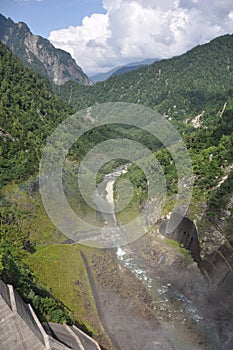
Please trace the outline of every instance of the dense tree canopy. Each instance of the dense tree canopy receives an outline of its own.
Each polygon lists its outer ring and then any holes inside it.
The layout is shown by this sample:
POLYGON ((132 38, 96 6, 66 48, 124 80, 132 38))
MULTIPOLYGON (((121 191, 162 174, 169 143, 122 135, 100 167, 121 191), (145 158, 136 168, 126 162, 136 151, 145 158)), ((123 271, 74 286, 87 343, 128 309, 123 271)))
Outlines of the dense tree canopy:
POLYGON ((57 125, 74 110, 61 101, 57 96, 52 93, 49 82, 23 66, 2 43, 0 43, 0 137, 1 141, 0 146, 0 166, 1 170, 0 177, 0 186, 9 181, 19 179, 23 180, 38 169, 38 165, 41 153, 42 146, 46 138, 57 125))

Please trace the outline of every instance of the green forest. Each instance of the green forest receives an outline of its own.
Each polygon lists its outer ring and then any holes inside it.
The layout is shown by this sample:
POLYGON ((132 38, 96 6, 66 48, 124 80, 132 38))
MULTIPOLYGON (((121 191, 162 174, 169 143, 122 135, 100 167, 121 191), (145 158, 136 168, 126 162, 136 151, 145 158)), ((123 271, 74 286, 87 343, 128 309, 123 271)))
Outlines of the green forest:
MULTIPOLYGON (((195 178, 193 195, 194 201, 207 201, 210 205, 208 217, 220 215, 221 204, 217 205, 219 194, 217 194, 215 189, 223 176, 231 171, 233 152, 233 70, 233 60, 232 55, 233 35, 226 35, 215 39, 207 44, 196 47, 183 55, 166 60, 155 62, 151 65, 119 76, 114 76, 103 82, 96 83, 94 86, 88 87, 69 82, 60 87, 54 87, 55 92, 76 109, 81 109, 99 103, 122 101, 143 105, 159 112, 173 124, 183 136, 184 141, 191 156, 195 178)), ((144 134, 140 135, 136 130, 130 129, 126 136, 146 144, 151 150, 156 151, 156 155, 163 166, 166 177, 168 192, 172 197, 177 189, 175 168, 167 151, 161 150, 158 142, 144 134)), ((143 174, 133 166, 124 177, 131 180, 136 187, 134 200, 138 205, 146 196, 147 187, 143 180, 143 174)), ((217 192, 221 194, 222 202, 227 203, 225 196, 229 193, 222 188, 231 186, 232 182, 230 175, 226 181, 217 192)), ((232 238, 231 229, 227 229, 228 235, 232 238)), ((120 132, 124 137, 125 129, 121 128, 120 132)), ((231 220, 229 219, 230 228, 232 227, 231 220)))
MULTIPOLYGON (((88 320, 83 322, 73 312, 71 302, 64 303, 49 290, 32 270, 44 254, 55 260, 58 247, 52 246, 50 252, 46 251, 46 243, 62 242, 65 238, 49 222, 42 205, 38 187, 38 174, 40 158, 47 138, 63 120, 77 111, 98 103, 121 101, 143 105, 159 112, 179 130, 190 154, 194 173, 194 189, 190 216, 196 214, 199 204, 205 202, 207 206, 202 225, 209 225, 219 218, 224 210, 231 210, 224 233, 229 241, 233 240, 233 230, 232 210, 228 204, 232 197, 233 179, 233 59, 232 55, 233 35, 226 35, 212 41, 208 44, 196 47, 184 55, 167 60, 162 60, 147 67, 118 76, 88 87, 70 81, 63 86, 51 86, 50 82, 24 66, 1 42, 0 45, 0 189, 0 276, 7 283, 13 284, 24 298, 33 305, 40 319, 58 322, 76 323, 90 332, 94 332, 88 320)), ((154 152, 162 167, 166 177, 169 198, 165 210, 169 211, 170 204, 174 199, 177 189, 177 176, 175 166, 170 154, 159 142, 137 128, 127 128, 123 125, 114 125, 110 127, 97 128, 92 132, 87 133, 72 148, 68 156, 67 171, 74 171, 82 158, 95 145, 110 138, 126 137, 143 143, 154 152)), ((120 177, 131 181, 134 186, 134 194, 131 206, 125 210, 129 217, 137 205, 139 210, 146 198, 147 186, 145 175, 134 165, 130 165, 128 173, 120 177)), ((104 175, 123 163, 122 160, 115 160, 101 168, 96 181, 101 181, 104 175)), ((76 193, 78 199, 76 205, 82 206, 84 215, 92 215, 80 197, 80 193, 76 193)), ((118 219, 124 221, 126 214, 121 212, 118 219)), ((84 121, 80 119, 80 127, 84 121)))
POLYGON ((137 70, 118 76, 111 77, 106 81, 97 83, 93 86, 85 87, 72 82, 68 82, 64 85, 60 87, 54 87, 57 93, 65 100, 77 108, 83 108, 98 103, 122 101, 132 103, 137 103, 157 110, 164 115, 174 116, 177 122, 189 116, 207 109, 213 105, 223 105, 233 95, 232 84, 233 80, 232 35, 226 35, 215 39, 209 43, 204 45, 198 46, 184 54, 180 56, 165 60, 157 61, 147 67, 143 67, 137 70))

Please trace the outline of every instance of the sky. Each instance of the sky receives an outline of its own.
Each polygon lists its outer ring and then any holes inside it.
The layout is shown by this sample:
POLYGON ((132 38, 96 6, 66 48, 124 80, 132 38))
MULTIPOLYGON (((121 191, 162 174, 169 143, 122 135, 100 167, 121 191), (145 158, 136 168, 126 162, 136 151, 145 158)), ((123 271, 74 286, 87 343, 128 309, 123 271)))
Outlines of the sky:
POLYGON ((7 17, 11 17, 15 22, 22 21, 26 22, 33 33, 38 34, 49 39, 55 47, 63 49, 70 52, 77 62, 89 76, 110 70, 114 67, 149 58, 167 58, 181 54, 199 44, 205 43, 218 36, 228 33, 233 33, 233 0, 0 0, 0 12, 7 17))

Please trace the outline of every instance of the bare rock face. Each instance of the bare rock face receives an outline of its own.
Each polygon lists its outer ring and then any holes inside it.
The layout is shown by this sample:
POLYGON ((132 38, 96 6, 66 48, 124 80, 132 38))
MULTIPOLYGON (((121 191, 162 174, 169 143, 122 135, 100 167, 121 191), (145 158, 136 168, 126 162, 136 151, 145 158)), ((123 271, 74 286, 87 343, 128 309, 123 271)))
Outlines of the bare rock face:
POLYGON ((56 49, 48 40, 37 35, 33 35, 25 23, 21 22, 15 24, 9 17, 8 19, 1 15, 0 16, 0 40, 11 49, 14 54, 21 59, 22 62, 28 67, 33 69, 41 75, 46 76, 54 83, 57 85, 61 85, 70 80, 74 81, 82 85, 90 85, 94 84, 90 80, 78 65, 69 53, 60 49, 56 49))

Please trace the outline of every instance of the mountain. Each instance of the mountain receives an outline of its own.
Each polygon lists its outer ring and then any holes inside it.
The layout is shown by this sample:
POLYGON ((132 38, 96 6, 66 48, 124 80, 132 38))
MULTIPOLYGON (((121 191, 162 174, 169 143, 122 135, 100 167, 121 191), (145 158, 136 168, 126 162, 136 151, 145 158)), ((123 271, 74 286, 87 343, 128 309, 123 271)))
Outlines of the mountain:
POLYGON ((91 80, 94 82, 104 81, 105 80, 112 76, 117 75, 123 74, 127 72, 129 72, 133 70, 136 70, 144 66, 149 65, 158 60, 159 59, 145 59, 145 60, 137 62, 133 62, 123 66, 117 67, 116 67, 105 73, 101 73, 93 76, 92 75, 91 80))
POLYGON ((41 147, 49 132, 73 111, 73 110, 52 93, 49 81, 45 78, 41 77, 23 65, 18 58, 13 55, 10 49, 0 42, 0 135, 1 142, 0 147, 0 166, 1 170, 0 177, 0 187, 7 182, 19 178, 23 179, 29 175, 34 173, 38 168, 38 164, 41 152, 41 147))
POLYGON ((114 72, 111 76, 121 75, 122 74, 130 72, 136 70, 140 69, 140 68, 151 64, 159 60, 157 59, 147 59, 140 62, 136 62, 128 64, 125 66, 121 67, 114 72))
POLYGON ((37 35, 33 35, 27 25, 23 22, 15 23, 9 18, 8 19, 0 14, 0 40, 9 47, 16 56, 18 56, 27 67, 32 68, 41 75, 46 76, 54 83, 58 85, 61 85, 70 80, 74 81, 80 84, 87 85, 91 85, 92 83, 83 71, 76 63, 69 53, 60 49, 56 49, 47 39, 37 35))
MULTIPOLYGON (((38 171, 40 159, 46 139, 62 121, 76 111, 65 103, 52 92, 52 88, 48 79, 40 76, 32 70, 25 67, 19 59, 13 55, 10 49, 0 42, 0 184, 0 278, 7 284, 11 283, 27 303, 30 302, 41 322, 49 322, 74 324, 89 334, 98 335, 105 348, 113 350, 99 320, 83 262, 78 247, 65 244, 58 244, 68 240, 51 223, 45 212, 39 193, 38 171), (54 272, 55 265, 45 263, 44 267, 43 276, 52 273, 54 278, 49 277, 50 281, 54 280, 55 292, 45 286, 33 271, 38 262, 33 258, 41 260, 40 255, 41 251, 37 257, 36 251, 41 242, 46 249, 45 256, 51 255, 52 260, 57 254, 61 257, 63 262, 67 259, 71 258, 71 263, 57 264, 56 257, 54 261, 58 267, 57 276, 54 272), (60 283, 56 282, 66 276, 69 283, 62 281, 61 285, 66 285, 66 289, 61 288, 60 283), (67 266, 71 267, 70 273, 74 276, 67 275, 67 266), (65 268, 64 272, 60 271, 61 265, 65 268), (17 187, 19 191, 17 196, 15 191, 17 187), (48 240, 55 244, 47 244, 48 240), (71 297, 67 290, 71 290, 71 297), (27 258, 31 261, 23 260, 27 258), (73 269, 74 264, 77 268, 73 269), (82 281, 80 285, 78 280, 82 281)), ((0 339, 0 350, 3 345, 0 339)), ((29 344, 27 348, 33 349, 29 344)))
POLYGON ((72 97, 70 101, 73 106, 80 108, 97 103, 120 101, 136 103, 150 107, 170 116, 176 115, 176 119, 187 118, 186 113, 202 113, 206 106, 210 105, 217 102, 222 103, 222 108, 226 100, 226 96, 233 95, 233 58, 232 54, 233 44, 233 35, 224 35, 213 40, 206 44, 197 46, 183 55, 169 59, 165 59, 154 63, 146 67, 118 76, 111 77, 107 81, 101 82, 92 87, 83 87, 70 83, 66 83, 59 92, 68 102, 72 84, 72 97))
POLYGON ((113 75, 115 71, 116 72, 119 68, 120 70, 120 67, 116 67, 114 68, 109 71, 105 73, 100 73, 90 77, 91 79, 94 83, 104 81, 106 80, 113 75))
MULTIPOLYGON (((205 331, 211 324, 213 338, 219 340, 215 348, 226 350, 232 348, 232 311, 229 317, 232 305, 232 252, 227 259, 225 255, 225 241, 233 242, 232 198, 233 180, 233 98, 232 85, 233 81, 232 36, 226 35, 194 49, 179 57, 155 63, 147 67, 108 79, 93 86, 83 86, 72 81, 54 88, 70 105, 64 102, 52 92, 49 81, 23 66, 7 47, 0 42, 0 169, 0 277, 5 283, 14 285, 27 302, 31 304, 40 317, 40 321, 67 323, 77 322, 97 339, 104 348, 112 350, 111 341, 119 341, 117 348, 133 348, 136 343, 141 350, 146 347, 144 334, 155 336, 157 340, 163 329, 157 328, 158 320, 165 320, 166 326, 178 324, 177 332, 184 333, 189 329, 186 348, 190 348, 190 332, 198 337, 198 346, 200 350, 208 348, 199 336, 199 329, 190 313, 190 305, 200 313, 205 331), (156 226, 133 246, 127 245, 125 266, 116 258, 115 250, 102 250, 68 243, 64 236, 51 224, 44 209, 38 190, 38 166, 46 137, 66 118, 77 109, 108 101, 126 101, 145 105, 161 112, 179 129, 192 159, 194 178, 193 197, 187 214, 197 225, 202 259, 206 262, 207 278, 215 268, 224 281, 221 285, 217 303, 215 287, 210 279, 208 289, 185 248, 192 242, 188 231, 182 250, 176 244, 160 237, 156 226), (128 270, 128 257, 137 263, 133 268, 140 267, 152 280, 156 280, 156 298, 128 270), (157 298, 162 286, 167 286, 166 299, 161 312, 161 300, 157 298), (135 329, 142 329, 142 333, 135 333, 135 329), (185 289, 179 286, 185 281, 185 289), (206 300, 205 293, 212 298, 206 300), (208 255, 216 251, 215 256, 208 255)), ((77 183, 72 182, 72 173, 77 174, 77 154, 83 156, 98 143, 114 132, 114 126, 107 125, 104 129, 91 130, 89 134, 94 139, 92 143, 82 138, 77 146, 71 149, 64 166, 63 177, 65 186, 67 176, 76 200, 79 214, 83 210, 86 218, 96 220, 96 212, 86 208, 77 193, 77 183)), ((166 179, 166 200, 163 214, 168 215, 172 209, 177 190, 177 172, 168 150, 149 147, 155 154, 155 164, 151 163, 147 172, 155 170, 158 160, 166 179)), ((130 205, 117 215, 118 222, 124 223, 135 214, 135 204, 140 209, 145 201, 147 186, 146 179, 134 163, 123 176, 130 181, 134 189, 130 205)), ((66 195, 72 208, 77 208, 66 186, 66 195)), ((121 126, 122 132, 131 137, 135 130, 125 129, 121 126)), ((118 166, 107 163, 107 174, 118 166)), ((150 140, 147 134, 140 142, 147 145, 150 140)), ((164 344, 163 349, 172 348, 164 344)))
MULTIPOLYGON (((233 153, 233 59, 232 53, 233 45, 233 35, 224 35, 213 40, 206 44, 197 46, 181 56, 156 62, 149 66, 121 75, 112 77, 91 87, 84 87, 70 82, 65 84, 58 92, 62 98, 76 108, 81 109, 97 104, 108 102, 127 102, 146 106, 161 113, 180 131, 190 153, 194 170, 195 180, 193 194, 200 206, 207 205, 206 217, 210 224, 203 224, 203 236, 206 232, 210 232, 208 239, 208 249, 218 241, 214 232, 219 232, 219 237, 224 237, 233 242, 232 226, 231 201, 223 199, 229 193, 232 197, 232 177, 228 174, 232 173, 233 153), (220 225, 213 225, 213 218, 207 215, 209 205, 214 207, 210 214, 220 221, 222 217, 225 225, 219 231, 220 225), (224 210, 230 213, 228 218, 224 215, 224 210), (221 196, 222 209, 217 205, 220 201, 221 196), (222 189, 225 183, 226 189, 222 189)), ((165 151, 155 156, 161 160, 165 170, 168 191, 171 196, 176 192, 176 168, 170 165, 171 159, 165 151)), ((133 182, 138 185, 138 190, 146 187, 136 168, 132 168, 127 174, 133 182)), ((152 141, 150 145, 152 150, 156 151, 156 142, 152 141)), ((140 203, 143 198, 142 190, 140 198, 134 198, 140 203)), ((198 212, 194 215, 200 216, 198 212)))

